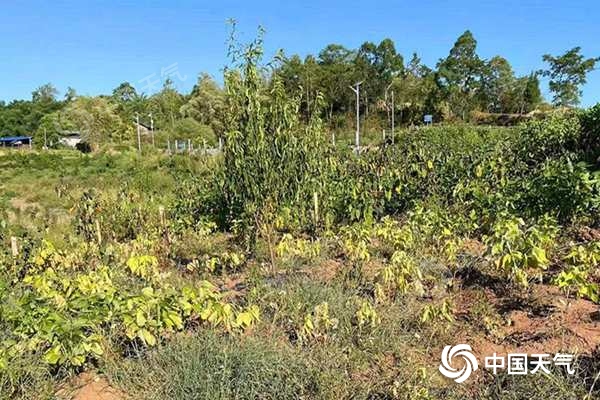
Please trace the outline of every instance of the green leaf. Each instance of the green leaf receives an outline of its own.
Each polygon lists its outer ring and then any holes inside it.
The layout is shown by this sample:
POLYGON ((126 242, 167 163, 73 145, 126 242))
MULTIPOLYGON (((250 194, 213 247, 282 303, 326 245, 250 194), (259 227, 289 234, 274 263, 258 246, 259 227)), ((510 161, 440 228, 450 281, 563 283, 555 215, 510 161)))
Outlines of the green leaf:
POLYGON ((145 325, 147 321, 142 310, 138 309, 136 313, 136 324, 140 327, 146 326, 145 325))
POLYGON ((151 287, 144 287, 141 292, 144 297, 150 298, 154 296, 154 289, 151 287))
POLYGON ((58 363, 61 358, 62 355, 61 351, 61 347, 60 345, 56 345, 46 352, 44 356, 44 360, 48 363, 52 365, 54 365, 58 363))

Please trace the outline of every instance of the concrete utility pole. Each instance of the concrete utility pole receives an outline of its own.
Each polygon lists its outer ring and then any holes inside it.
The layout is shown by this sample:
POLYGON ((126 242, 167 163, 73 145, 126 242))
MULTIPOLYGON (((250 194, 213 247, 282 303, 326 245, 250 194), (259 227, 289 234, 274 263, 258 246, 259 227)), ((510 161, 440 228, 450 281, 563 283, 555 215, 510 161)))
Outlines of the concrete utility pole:
POLYGON ((139 117, 139 113, 136 113, 136 120, 137 136, 138 146, 138 150, 141 154, 141 141, 140 126, 139 117))
MULTIPOLYGON (((395 107, 394 90, 392 90, 391 93, 391 124, 392 140, 392 144, 394 143, 395 131, 395 107)), ((388 104, 387 102, 389 89, 392 87, 392 83, 387 86, 387 87, 385 91, 385 95, 386 109, 388 104)), ((388 118, 390 117, 389 114, 389 110, 388 113, 388 118)))
POLYGON ((392 101, 392 111, 391 115, 392 129, 392 144, 394 144, 395 136, 395 106, 394 91, 393 89, 391 93, 392 101))
POLYGON ((360 149, 360 110, 359 106, 360 96, 360 85, 364 82, 362 81, 357 83, 353 86, 350 86, 351 90, 356 94, 356 124, 355 145, 357 154, 359 153, 360 149))
POLYGON ((151 134, 152 146, 155 147, 154 127, 154 123, 152 113, 149 114, 151 125, 151 134))

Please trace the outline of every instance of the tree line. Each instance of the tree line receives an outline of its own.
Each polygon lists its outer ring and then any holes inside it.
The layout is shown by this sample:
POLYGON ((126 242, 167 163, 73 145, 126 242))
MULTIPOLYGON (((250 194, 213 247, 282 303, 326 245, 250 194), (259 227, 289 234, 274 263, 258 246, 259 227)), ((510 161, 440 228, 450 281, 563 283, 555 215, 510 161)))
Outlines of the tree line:
MULTIPOLYGON (((600 58, 585 58, 578 46, 558 56, 547 54, 542 56, 546 69, 517 76, 507 59, 501 56, 484 59, 477 54, 477 42, 471 31, 465 31, 456 41, 446 57, 439 60, 433 69, 425 65, 416 53, 406 59, 397 51, 394 42, 388 38, 378 43, 366 42, 356 49, 350 49, 338 44, 329 44, 317 54, 304 57, 280 53, 275 62, 263 69, 262 78, 265 87, 273 84, 275 75, 288 93, 300 98, 299 110, 305 121, 309 121, 312 113, 317 109, 330 129, 350 129, 354 123, 355 95, 348 86, 361 81, 360 109, 363 118, 384 122, 393 114, 398 124, 412 124, 421 122, 424 114, 433 114, 436 120, 470 120, 474 112, 513 114, 524 114, 540 108, 554 107, 575 107, 579 105, 582 86, 600 58), (541 93, 540 77, 548 77, 552 104, 546 103, 541 93)), ((161 90, 151 95, 139 92, 128 82, 122 83, 109 94, 92 97, 78 96, 74 88, 68 88, 63 98, 59 98, 57 89, 49 83, 33 91, 31 100, 16 100, 9 103, 0 102, 0 135, 32 135, 49 143, 56 143, 61 135, 70 132, 79 132, 92 144, 130 140, 135 136, 134 122, 136 115, 148 125, 151 117, 157 130, 165 137, 183 137, 214 142, 223 135, 226 118, 226 92, 214 79, 202 73, 190 93, 180 93, 169 78, 165 81, 161 90)))
POLYGON ((283 57, 281 64, 276 70, 290 90, 305 91, 303 109, 308 114, 317 91, 323 94, 328 106, 327 119, 334 124, 354 109, 355 95, 348 87, 356 82, 362 82, 361 109, 366 116, 374 112, 388 114, 394 112, 398 121, 405 123, 419 123, 424 114, 433 114, 439 120, 457 119, 468 120, 473 111, 492 113, 528 113, 543 105, 544 101, 540 87, 540 77, 549 77, 549 89, 553 93, 552 105, 559 107, 574 107, 580 104, 581 88, 586 82, 586 75, 593 70, 600 58, 585 58, 581 53, 581 47, 576 47, 559 56, 546 55, 542 57, 547 66, 544 70, 533 71, 523 76, 517 76, 507 59, 499 55, 487 60, 477 55, 477 42, 471 31, 465 31, 456 41, 446 57, 439 60, 434 69, 426 66, 415 52, 407 61, 396 50, 394 42, 388 38, 379 43, 365 42, 357 49, 352 50, 337 44, 328 45, 316 55, 283 57), (391 109, 390 94, 393 90, 395 96, 394 110, 391 109))

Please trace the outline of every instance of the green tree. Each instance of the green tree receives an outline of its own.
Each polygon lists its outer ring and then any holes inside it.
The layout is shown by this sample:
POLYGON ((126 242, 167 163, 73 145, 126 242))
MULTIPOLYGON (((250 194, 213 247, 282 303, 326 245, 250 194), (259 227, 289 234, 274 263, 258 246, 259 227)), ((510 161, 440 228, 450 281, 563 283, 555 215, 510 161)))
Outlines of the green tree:
POLYGON ((495 113, 507 113, 512 111, 515 107, 515 90, 517 82, 510 64, 505 58, 499 56, 495 56, 484 64, 482 71, 481 89, 479 92, 480 104, 482 109, 495 113))
POLYGON ((448 56, 444 59, 440 60, 437 66, 438 70, 438 82, 445 98, 448 102, 452 113, 466 119, 468 113, 477 107, 476 96, 481 87, 481 77, 485 64, 479 57, 476 52, 477 43, 472 33, 467 30, 456 41, 448 56))
MULTIPOLYGON (((199 76, 196 84, 193 89, 187 102, 181 106, 180 111, 181 115, 186 118, 192 118, 201 124, 210 127, 217 136, 223 136, 224 132, 224 115, 225 109, 224 92, 212 78, 207 74, 204 73, 199 76)), ((213 137, 210 142, 214 141, 213 137)))
POLYGON ((122 103, 127 103, 133 101, 137 96, 137 92, 135 88, 128 82, 123 82, 116 88, 112 91, 112 96, 117 102, 122 103))
MULTIPOLYGON (((391 87, 394 91, 395 108, 396 116, 396 123, 406 122, 411 123, 418 123, 425 114, 435 112, 431 99, 435 92, 436 88, 435 78, 430 68, 422 64, 421 60, 415 52, 411 59, 404 69, 403 73, 395 78, 391 87)), ((389 98, 387 102, 388 107, 392 104, 389 98)))
POLYGON ((396 51, 394 42, 390 39, 385 39, 377 45, 371 42, 366 42, 359 48, 355 62, 356 67, 357 79, 364 81, 363 88, 364 94, 363 99, 366 101, 374 102, 378 99, 383 99, 385 90, 395 77, 401 75, 404 67, 403 62, 403 57, 396 51))
POLYGON ((175 125, 169 133, 173 135, 174 138, 187 139, 193 140, 194 146, 201 146, 205 144, 208 146, 215 146, 217 143, 217 137, 211 127, 201 123, 193 118, 183 118, 176 121, 175 125))
POLYGON ((576 47, 559 56, 553 56, 549 54, 544 54, 543 59, 549 65, 549 69, 541 71, 542 75, 550 78, 549 87, 553 94, 553 102, 556 106, 567 107, 578 106, 582 93, 581 88, 587 81, 587 74, 593 70, 600 58, 586 58, 580 53, 581 47, 576 47))
POLYGON ((352 109, 354 96, 348 88, 349 85, 353 84, 356 77, 354 66, 355 53, 352 51, 340 45, 334 44, 330 44, 321 51, 318 56, 317 61, 321 68, 320 81, 319 85, 322 90, 325 100, 328 105, 328 119, 332 123, 334 113, 346 112, 349 108, 352 109))
POLYGON ((316 111, 307 125, 302 123, 299 114, 300 98, 290 98, 277 74, 269 86, 261 75, 262 39, 259 38, 240 53, 235 54, 234 60, 241 60, 239 64, 226 71, 225 80, 227 114, 224 159, 223 195, 227 210, 226 220, 244 237, 249 249, 254 249, 256 235, 265 235, 273 257, 273 244, 271 236, 274 218, 283 206, 294 207, 303 215, 303 207, 313 205, 313 195, 319 198, 318 186, 322 180, 317 179, 324 157, 320 155, 324 146, 320 120, 316 111))
POLYGON ((161 91, 153 95, 148 101, 148 111, 152 113, 155 121, 155 126, 161 129, 173 129, 177 120, 180 116, 179 112, 184 103, 184 98, 175 88, 172 79, 167 79, 164 83, 161 91))
POLYGON ((538 105, 542 103, 543 99, 541 92, 540 86, 540 82, 537 73, 532 73, 527 77, 520 78, 523 87, 522 95, 522 99, 520 103, 519 112, 522 113, 530 112, 535 109, 538 105))
POLYGON ((39 87, 32 92, 32 102, 43 102, 50 103, 55 102, 58 94, 58 91, 50 82, 39 87))
POLYGON ((314 103, 317 97, 317 93, 326 91, 320 85, 324 68, 318 63, 314 56, 308 55, 303 61, 297 54, 290 57, 284 57, 281 65, 275 72, 283 84, 290 96, 295 97, 299 96, 301 99, 301 112, 306 121, 309 119, 314 108, 314 103))
POLYGON ((125 140, 129 137, 133 137, 133 127, 123 121, 119 116, 117 112, 117 106, 106 98, 100 97, 79 97, 70 103, 64 111, 65 117, 69 123, 81 133, 83 139, 87 142, 94 148, 106 143, 125 140))
POLYGON ((75 89, 71 87, 68 87, 66 92, 64 96, 64 101, 67 103, 72 101, 77 97, 77 93, 75 89))
POLYGON ((41 118, 39 126, 34 137, 34 142, 41 143, 45 143, 49 146, 56 145, 64 133, 76 131, 78 129, 69 118, 67 114, 63 111, 57 111, 45 115, 41 118))

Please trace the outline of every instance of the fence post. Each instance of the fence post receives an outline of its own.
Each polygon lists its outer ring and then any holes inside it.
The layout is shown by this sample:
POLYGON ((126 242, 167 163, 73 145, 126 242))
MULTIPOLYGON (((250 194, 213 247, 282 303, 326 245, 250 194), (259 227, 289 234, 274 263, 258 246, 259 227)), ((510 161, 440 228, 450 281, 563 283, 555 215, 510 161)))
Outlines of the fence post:
POLYGON ((13 257, 17 257, 18 255, 18 247, 17 238, 13 236, 11 236, 11 252, 13 257))
POLYGON ((100 223, 99 219, 96 219, 95 221, 96 233, 97 237, 98 245, 101 245, 102 241, 102 236, 100 223))
POLYGON ((159 206, 159 210, 158 208, 159 214, 160 223, 163 227, 165 224, 165 211, 164 206, 159 206))
POLYGON ((315 230, 316 228, 318 223, 319 217, 319 205, 318 194, 315 190, 315 192, 313 192, 313 200, 314 214, 314 218, 315 230))

